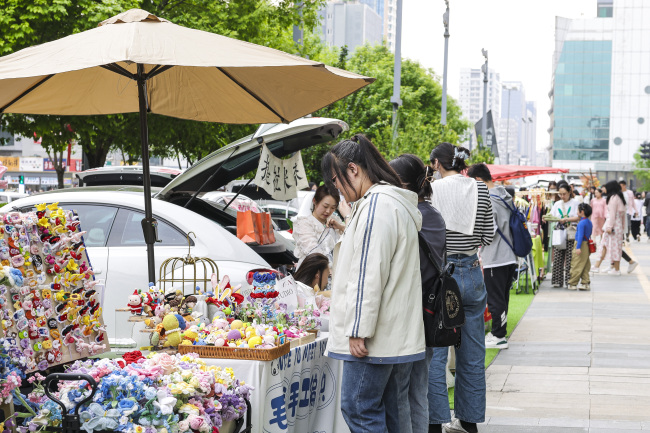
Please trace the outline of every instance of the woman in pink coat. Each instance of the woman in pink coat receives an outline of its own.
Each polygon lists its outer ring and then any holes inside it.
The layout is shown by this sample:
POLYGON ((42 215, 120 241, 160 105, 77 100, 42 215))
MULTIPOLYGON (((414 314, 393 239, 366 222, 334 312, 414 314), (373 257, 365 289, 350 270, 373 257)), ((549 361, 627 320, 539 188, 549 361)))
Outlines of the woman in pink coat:
POLYGON ((626 203, 620 185, 615 181, 610 181, 604 186, 607 194, 607 219, 602 230, 608 235, 603 238, 604 246, 609 252, 613 264, 613 268, 609 273, 613 275, 620 275, 620 262, 622 254, 622 250, 624 233, 624 227, 626 215, 626 203))
POLYGON ((591 219, 593 226, 593 234, 594 238, 602 236, 603 232, 603 226, 605 222, 607 215, 607 206, 606 199, 602 197, 602 192, 599 188, 595 188, 594 197, 590 202, 592 208, 592 212, 591 219))

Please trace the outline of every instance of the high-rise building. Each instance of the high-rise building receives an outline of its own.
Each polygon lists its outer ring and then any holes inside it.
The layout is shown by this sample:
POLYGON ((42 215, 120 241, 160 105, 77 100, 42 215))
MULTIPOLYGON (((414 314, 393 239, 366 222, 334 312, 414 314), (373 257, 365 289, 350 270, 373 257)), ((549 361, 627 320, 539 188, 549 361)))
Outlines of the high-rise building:
POLYGON ((537 105, 535 101, 527 101, 526 105, 527 109, 526 140, 526 147, 525 145, 526 152, 524 155, 527 159, 529 165, 539 165, 537 161, 537 148, 536 144, 537 124, 537 105))
POLYGON ((382 43, 382 37, 383 23, 381 17, 370 7, 366 4, 359 3, 337 2, 329 2, 319 12, 322 30, 321 39, 330 46, 335 46, 340 47, 347 46, 351 53, 358 46, 368 43, 373 45, 382 43))
POLYGON ((526 154, 524 150, 526 145, 525 141, 527 133, 527 114, 525 90, 522 82, 507 81, 503 81, 501 91, 501 118, 499 132, 499 138, 500 162, 507 164, 520 164, 520 158, 526 154))
MULTIPOLYGON (((483 74, 480 69, 462 68, 460 75, 460 84, 458 101, 463 112, 464 117, 474 124, 482 118, 483 112, 483 74)), ((492 110, 492 114, 495 126, 495 129, 499 130, 499 123, 501 111, 501 87, 500 74, 489 68, 488 75, 487 111, 492 110)), ((472 127, 470 139, 473 147, 476 145, 476 136, 472 127)))
POLYGON ((550 154, 553 166, 585 171, 591 169, 598 172, 603 179, 626 177, 633 167, 633 156, 642 142, 650 137, 650 44, 645 43, 650 39, 650 2, 631 0, 597 0, 597 19, 576 19, 556 18, 556 45, 553 66, 553 77, 552 88, 549 94, 552 103, 550 113, 550 154))
MULTIPOLYGON (((383 32, 388 49, 392 52, 395 52, 396 35, 397 13, 397 0, 384 0, 383 27, 383 32)), ((376 1, 380 2, 383 0, 378 0, 376 1)))

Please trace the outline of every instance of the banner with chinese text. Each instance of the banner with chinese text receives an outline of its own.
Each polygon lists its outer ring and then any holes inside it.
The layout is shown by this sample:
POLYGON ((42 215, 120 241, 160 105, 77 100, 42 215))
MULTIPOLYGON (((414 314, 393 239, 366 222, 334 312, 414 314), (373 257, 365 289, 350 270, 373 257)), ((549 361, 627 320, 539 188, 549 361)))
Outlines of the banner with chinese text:
POLYGON ((272 196, 275 200, 288 200, 297 197, 297 191, 308 187, 309 185, 300 152, 296 153, 288 159, 284 160, 276 157, 270 152, 267 146, 263 143, 257 172, 254 181, 257 186, 263 189, 272 196))

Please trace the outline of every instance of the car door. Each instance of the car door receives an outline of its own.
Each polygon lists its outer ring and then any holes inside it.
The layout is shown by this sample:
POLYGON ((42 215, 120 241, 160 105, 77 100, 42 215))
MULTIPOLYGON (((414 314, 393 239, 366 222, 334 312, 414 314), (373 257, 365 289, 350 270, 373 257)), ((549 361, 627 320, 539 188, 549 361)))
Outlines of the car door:
MULTIPOLYGON (((144 217, 144 213, 138 210, 127 208, 120 208, 117 215, 108 243, 110 254, 108 265, 111 275, 111 282, 109 292, 113 288, 119 289, 120 293, 124 292, 125 288, 136 289, 144 289, 148 286, 147 271, 147 259, 146 246, 142 230, 141 221, 144 217)), ((185 257, 188 252, 188 241, 185 233, 166 220, 157 215, 153 215, 158 220, 158 238, 163 242, 155 243, 155 265, 156 275, 159 279, 160 267, 165 260, 171 257, 185 257)), ((126 302, 126 298, 120 300, 126 302)))

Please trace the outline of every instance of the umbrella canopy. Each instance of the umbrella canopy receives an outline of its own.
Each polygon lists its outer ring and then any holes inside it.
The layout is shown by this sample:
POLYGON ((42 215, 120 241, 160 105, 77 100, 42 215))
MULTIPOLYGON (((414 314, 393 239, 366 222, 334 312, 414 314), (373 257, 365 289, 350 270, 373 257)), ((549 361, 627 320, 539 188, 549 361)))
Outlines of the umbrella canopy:
POLYGON ((529 166, 507 165, 495 165, 487 164, 493 181, 503 181, 511 179, 543 174, 558 173, 565 173, 570 170, 566 169, 549 167, 529 166))
POLYGON ((375 80, 273 49, 206 32, 178 26, 142 10, 133 9, 104 21, 97 28, 16 52, 0 59, 0 112, 34 114, 79 115, 126 113, 140 110, 136 83, 137 65, 143 65, 146 79, 147 108, 149 112, 185 119, 236 124, 289 122, 330 104, 371 83, 375 80))
POLYGON ((263 123, 287 123, 330 104, 371 83, 375 79, 355 74, 269 48, 202 31, 182 27, 142 10, 132 9, 102 22, 99 27, 44 44, 24 49, 0 59, 0 113, 67 115, 89 115, 139 112, 142 149, 145 213, 142 223, 149 261, 149 280, 155 281, 153 244, 156 240, 156 221, 152 218, 148 148, 147 111, 184 119, 236 124, 263 123))

